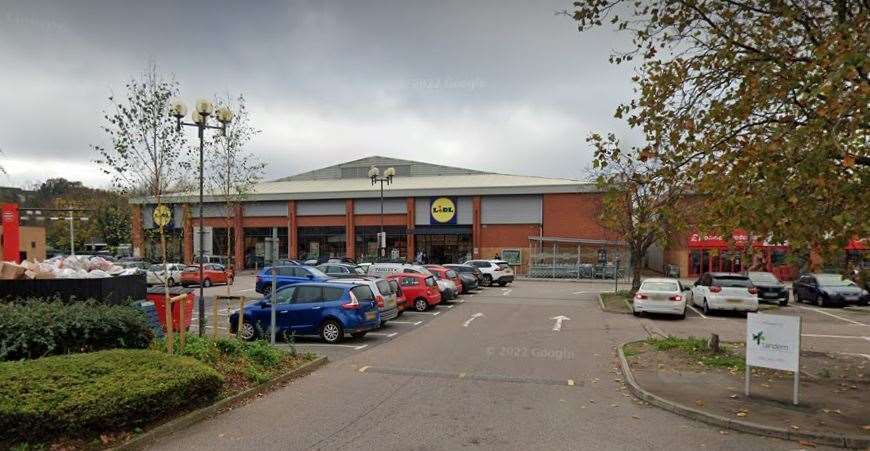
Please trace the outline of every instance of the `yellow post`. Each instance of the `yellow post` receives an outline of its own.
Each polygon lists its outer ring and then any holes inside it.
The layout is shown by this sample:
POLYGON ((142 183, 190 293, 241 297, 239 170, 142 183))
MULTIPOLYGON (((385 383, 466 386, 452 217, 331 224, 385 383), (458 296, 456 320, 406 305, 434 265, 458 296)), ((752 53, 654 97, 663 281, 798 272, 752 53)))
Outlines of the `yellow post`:
POLYGON ((189 303, 189 299, 187 294, 183 294, 171 299, 172 304, 180 302, 180 307, 179 305, 180 313, 180 328, 179 332, 180 340, 180 345, 183 350, 185 343, 186 334, 185 319, 185 313, 186 307, 189 303))

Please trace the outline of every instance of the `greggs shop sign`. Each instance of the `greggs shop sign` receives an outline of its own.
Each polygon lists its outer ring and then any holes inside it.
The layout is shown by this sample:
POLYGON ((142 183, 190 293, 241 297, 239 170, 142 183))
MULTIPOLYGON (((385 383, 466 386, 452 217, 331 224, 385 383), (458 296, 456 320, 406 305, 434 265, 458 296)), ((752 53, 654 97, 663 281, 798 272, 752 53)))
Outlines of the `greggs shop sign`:
POLYGON ((430 205, 430 224, 434 225, 445 224, 456 224, 457 216, 457 209, 455 199, 448 197, 440 197, 438 198, 432 198, 430 205))

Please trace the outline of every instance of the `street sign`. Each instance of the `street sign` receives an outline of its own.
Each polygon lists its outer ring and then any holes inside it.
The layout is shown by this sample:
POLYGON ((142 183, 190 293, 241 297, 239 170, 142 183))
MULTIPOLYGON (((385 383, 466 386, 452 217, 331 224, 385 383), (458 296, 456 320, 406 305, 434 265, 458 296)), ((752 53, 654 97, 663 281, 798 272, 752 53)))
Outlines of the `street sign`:
POLYGON ((761 367, 794 372, 795 376, 794 389, 794 404, 798 405, 798 394, 801 326, 801 316, 794 316, 748 313, 746 324, 746 385, 745 390, 748 397, 751 372, 750 367, 761 367))
POLYGON ((161 227, 168 225, 171 220, 171 211, 167 206, 163 205, 158 205, 155 209, 153 213, 153 220, 155 224, 161 227))

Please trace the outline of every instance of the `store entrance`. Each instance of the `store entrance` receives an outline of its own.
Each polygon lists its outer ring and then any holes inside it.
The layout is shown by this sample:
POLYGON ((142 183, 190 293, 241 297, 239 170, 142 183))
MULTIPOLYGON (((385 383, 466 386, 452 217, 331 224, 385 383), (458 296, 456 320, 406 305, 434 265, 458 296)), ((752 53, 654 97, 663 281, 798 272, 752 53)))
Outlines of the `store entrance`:
POLYGON ((423 253, 424 263, 442 264, 457 263, 461 263, 471 258, 472 252, 472 236, 470 230, 467 232, 445 234, 418 234, 416 237, 416 244, 417 254, 423 253))

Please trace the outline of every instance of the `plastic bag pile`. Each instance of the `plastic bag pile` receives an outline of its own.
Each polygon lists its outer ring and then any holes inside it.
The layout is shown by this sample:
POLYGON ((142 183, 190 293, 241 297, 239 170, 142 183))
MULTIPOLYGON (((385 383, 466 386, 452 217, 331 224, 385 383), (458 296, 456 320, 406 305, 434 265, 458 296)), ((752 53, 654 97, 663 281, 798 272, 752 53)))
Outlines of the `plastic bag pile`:
MULTIPOLYGON (((14 269, 24 268, 23 277, 15 278, 40 279, 71 279, 104 278, 116 276, 131 275, 137 272, 137 268, 123 268, 100 257, 68 256, 62 259, 53 259, 40 262, 24 261, 14 269)), ((6 262, 3 266, 15 264, 6 262)), ((20 270, 15 272, 21 274, 20 270)))

